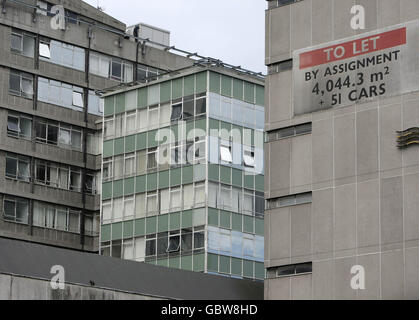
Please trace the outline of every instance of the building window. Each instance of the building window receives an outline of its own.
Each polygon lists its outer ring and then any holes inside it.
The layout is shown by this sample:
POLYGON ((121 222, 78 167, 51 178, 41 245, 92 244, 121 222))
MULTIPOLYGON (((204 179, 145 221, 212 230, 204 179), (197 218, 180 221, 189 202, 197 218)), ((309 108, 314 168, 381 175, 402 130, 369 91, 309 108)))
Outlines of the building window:
POLYGON ((6 177, 12 179, 24 181, 29 182, 30 180, 30 159, 26 157, 15 155, 6 154, 6 177))
POLYGON ((133 65, 126 61, 120 59, 107 56, 97 53, 91 53, 90 58, 90 73, 103 77, 109 78, 115 80, 126 83, 133 81, 133 65))
POLYGON ((174 122, 182 119, 182 103, 177 103, 172 105, 171 122, 172 120, 174 122))
POLYGON ((50 205, 36 201, 34 202, 33 217, 33 222, 34 226, 51 229, 75 233, 80 233, 80 211, 76 211, 65 207, 50 205))
POLYGON ((85 190, 87 194, 96 194, 96 179, 95 175, 91 174, 86 174, 85 179, 85 190))
POLYGON ((243 195, 243 214, 248 215, 253 215, 254 209, 254 196, 253 191, 247 190, 246 189, 243 195))
POLYGON ((35 42, 35 36, 32 35, 23 31, 13 29, 11 35, 11 48, 12 52, 20 54, 24 56, 25 56, 33 58, 34 56, 35 42))
POLYGON ((195 114, 196 116, 205 114, 206 112, 206 93, 204 93, 196 96, 195 107, 195 114))
POLYGON ((33 90, 33 76, 29 74, 13 70, 10 70, 9 92, 14 95, 20 96, 25 98, 32 99, 34 91, 33 90))
POLYGON ((306 134, 310 134, 312 131, 312 123, 305 123, 307 124, 302 124, 300 125, 283 128, 277 130, 271 131, 267 133, 267 142, 270 142, 278 140, 292 137, 306 134))
POLYGON ((4 219, 8 221, 19 223, 27 224, 28 222, 29 201, 25 199, 21 198, 13 197, 4 197, 3 208, 4 219))
POLYGON ((113 159, 111 158, 107 158, 103 160, 103 180, 106 181, 112 179, 113 175, 113 159))
POLYGON ((292 265, 270 268, 267 269, 267 276, 270 280, 271 279, 282 277, 288 277, 297 275, 301 274, 305 274, 312 273, 312 264, 311 262, 309 263, 305 263, 292 265))
POLYGON ((32 119, 24 116, 23 115, 13 114, 9 114, 8 116, 7 129, 7 134, 12 137, 30 140, 32 136, 32 119))
POLYGON ((88 95, 88 113, 96 115, 101 116, 103 115, 104 107, 104 99, 102 99, 98 96, 97 96, 93 90, 89 90, 88 95))
POLYGON ((158 193, 156 192, 149 192, 147 195, 147 215, 150 216, 154 216, 158 214, 158 209, 159 211, 158 204, 158 193))
POLYGON ((130 176, 135 174, 135 153, 125 154, 125 176, 130 176))
POLYGON ((268 200, 268 208, 266 209, 270 210, 283 207, 293 206, 303 204, 311 203, 312 201, 312 194, 313 193, 309 192, 307 193, 299 194, 295 195, 287 196, 268 200))
POLYGON ((147 154, 147 169, 149 172, 153 172, 156 171, 158 163, 157 164, 158 155, 157 157, 158 149, 156 148, 149 148, 147 154))
POLYGON ((145 82, 146 80, 150 81, 154 79, 160 74, 165 71, 161 70, 160 70, 150 67, 148 67, 144 65, 138 65, 137 70, 137 81, 141 82, 145 82))
POLYGON ((205 183, 199 183, 195 184, 195 199, 194 201, 195 207, 199 207, 205 205, 206 198, 205 189, 205 183))
POLYGON ((84 107, 84 92, 83 88, 78 87, 68 84, 57 81, 39 77, 38 82, 38 100, 45 103, 48 103, 80 111, 82 111, 84 107))
POLYGON ((65 148, 70 148, 74 150, 80 151, 82 148, 82 134, 81 130, 68 125, 61 124, 52 122, 48 122, 40 120, 36 120, 35 123, 35 131, 36 141, 41 143, 45 143, 58 146, 65 148))
POLYGON ((181 188, 179 187, 177 188, 172 188, 171 190, 170 209, 171 212, 176 212, 181 210, 182 206, 182 197, 181 188))
POLYGON ((71 45, 54 40, 42 38, 39 45, 39 53, 40 59, 45 61, 74 69, 81 71, 85 71, 85 49, 71 45))

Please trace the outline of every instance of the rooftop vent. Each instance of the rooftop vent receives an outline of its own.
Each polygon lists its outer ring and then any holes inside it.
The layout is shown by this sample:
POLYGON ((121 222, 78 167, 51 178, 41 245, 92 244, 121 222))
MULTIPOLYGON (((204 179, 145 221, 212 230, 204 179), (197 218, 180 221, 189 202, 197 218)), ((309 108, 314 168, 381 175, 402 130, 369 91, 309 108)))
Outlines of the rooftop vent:
POLYGON ((154 43, 145 43, 149 46, 154 47, 161 49, 170 46, 170 32, 166 30, 142 23, 137 24, 127 28, 126 32, 131 35, 144 39, 148 39, 154 43))

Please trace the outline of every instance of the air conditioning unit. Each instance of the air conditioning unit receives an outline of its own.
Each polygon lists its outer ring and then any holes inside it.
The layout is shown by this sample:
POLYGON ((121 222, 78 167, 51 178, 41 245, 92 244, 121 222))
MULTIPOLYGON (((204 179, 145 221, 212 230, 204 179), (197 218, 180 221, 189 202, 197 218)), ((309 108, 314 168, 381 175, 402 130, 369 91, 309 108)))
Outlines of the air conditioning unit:
MULTIPOLYGON (((127 28, 126 32, 131 35, 144 39, 148 39, 155 43, 146 43, 146 45, 157 48, 161 49, 165 47, 170 47, 170 31, 169 31, 149 25, 142 23, 138 24, 134 25, 127 28)), ((131 40, 134 41, 134 39, 131 40)))

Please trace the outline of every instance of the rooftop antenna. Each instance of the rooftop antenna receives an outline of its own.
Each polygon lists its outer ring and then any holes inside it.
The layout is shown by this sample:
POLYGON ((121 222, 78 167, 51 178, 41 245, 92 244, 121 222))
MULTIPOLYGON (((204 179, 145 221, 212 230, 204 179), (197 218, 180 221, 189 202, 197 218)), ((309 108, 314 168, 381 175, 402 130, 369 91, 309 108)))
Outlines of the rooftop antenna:
POLYGON ((100 0, 97 0, 97 9, 102 12, 106 11, 105 10, 105 7, 101 7, 100 4, 100 0))

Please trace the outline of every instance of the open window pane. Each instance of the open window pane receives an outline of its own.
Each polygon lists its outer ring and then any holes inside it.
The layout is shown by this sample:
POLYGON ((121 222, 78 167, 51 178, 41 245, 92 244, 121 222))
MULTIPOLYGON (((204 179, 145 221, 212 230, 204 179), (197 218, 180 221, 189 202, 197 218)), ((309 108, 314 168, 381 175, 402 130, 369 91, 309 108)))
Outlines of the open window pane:
POLYGON ((175 104, 177 105, 173 105, 172 108, 171 121, 173 121, 180 120, 182 116, 182 104, 175 104))
POLYGON ((72 102, 73 106, 80 107, 78 108, 82 108, 84 107, 83 98, 83 94, 79 92, 74 91, 73 93, 72 102))
POLYGON ((14 135, 18 135, 20 133, 19 122, 19 118, 11 116, 8 116, 8 123, 7 128, 8 132, 14 134, 14 135))
POLYGON ((41 42, 39 48, 39 53, 41 57, 49 59, 51 58, 50 44, 44 43, 41 42))
POLYGON ((232 163, 232 159, 231 148, 226 146, 221 146, 220 149, 221 160, 225 162, 232 163))

